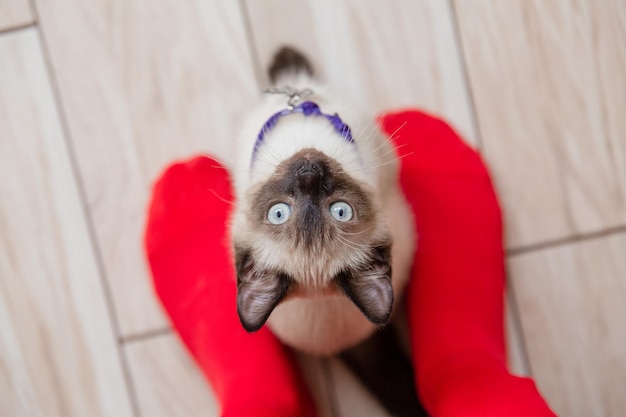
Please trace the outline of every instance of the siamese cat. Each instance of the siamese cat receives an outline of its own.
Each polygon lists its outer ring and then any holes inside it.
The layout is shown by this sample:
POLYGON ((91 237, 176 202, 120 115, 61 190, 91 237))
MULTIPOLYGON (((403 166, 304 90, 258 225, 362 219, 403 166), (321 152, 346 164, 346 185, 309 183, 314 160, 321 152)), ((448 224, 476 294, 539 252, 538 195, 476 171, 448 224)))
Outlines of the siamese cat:
POLYGON ((353 106, 345 104, 330 94, 325 86, 313 78, 311 66, 305 57, 291 48, 284 48, 278 52, 270 69, 270 77, 278 94, 266 94, 243 123, 235 149, 236 159, 232 172, 236 199, 231 222, 231 235, 237 275, 237 309, 243 327, 249 331, 256 331, 267 322, 274 334, 286 344, 310 354, 330 355, 351 347, 367 338, 379 327, 387 323, 408 280, 415 247, 413 217, 398 182, 398 155, 386 137, 379 132, 370 115, 362 115, 353 106))

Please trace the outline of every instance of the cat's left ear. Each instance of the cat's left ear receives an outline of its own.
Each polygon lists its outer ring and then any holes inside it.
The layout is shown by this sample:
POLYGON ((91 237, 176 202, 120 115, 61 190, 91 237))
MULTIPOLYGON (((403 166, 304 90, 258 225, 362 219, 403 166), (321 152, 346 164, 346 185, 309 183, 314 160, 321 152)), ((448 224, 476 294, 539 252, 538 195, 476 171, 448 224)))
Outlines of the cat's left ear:
POLYGON ((283 298, 289 289, 289 276, 271 271, 257 269, 251 251, 235 247, 235 261, 237 273, 237 309, 240 320, 246 331, 252 332, 259 330, 267 320, 273 310, 283 298))
POLYGON ((390 317, 392 311, 394 298, 393 289, 391 282, 392 273, 391 264, 391 250, 390 245, 376 247, 370 261, 362 268, 342 272, 336 278, 341 289, 371 322, 380 325, 386 324, 390 317))

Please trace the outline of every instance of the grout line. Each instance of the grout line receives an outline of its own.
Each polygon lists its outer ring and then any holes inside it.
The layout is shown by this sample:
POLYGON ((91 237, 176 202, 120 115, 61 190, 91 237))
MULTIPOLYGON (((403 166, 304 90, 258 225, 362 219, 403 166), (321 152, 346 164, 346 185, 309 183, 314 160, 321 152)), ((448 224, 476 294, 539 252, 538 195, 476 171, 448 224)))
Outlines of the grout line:
POLYGON ((545 249, 556 248, 568 244, 584 242, 617 234, 626 233, 626 225, 621 225, 602 230, 555 239, 519 247, 508 249, 506 251, 507 257, 513 257, 539 251, 545 249))
MULTIPOLYGON (((511 314, 511 319, 514 329, 512 329, 518 336, 517 340, 519 349, 521 353, 521 358, 523 371, 530 377, 534 377, 534 375, 528 351, 528 347, 525 334, 521 322, 521 316, 513 280, 507 278, 506 283, 506 291, 508 295, 506 300, 509 304, 509 310, 511 314)), ((510 275, 507 270, 506 276, 509 277, 510 275)))
MULTIPOLYGON (((41 25, 36 32, 39 40, 52 93, 70 162, 70 167, 80 199, 83 216, 88 235, 91 243, 100 282, 114 335, 118 337, 121 334, 119 320, 115 312, 111 290, 107 282, 105 269, 101 251, 97 241, 93 219, 87 203, 86 191, 81 177, 77 159, 72 140, 66 112, 61 100, 60 88, 52 64, 51 55, 41 25)), ((133 415, 141 417, 138 400, 132 381, 127 357, 122 346, 118 345, 118 351, 121 368, 133 415)), ((30 0, 32 11, 36 21, 40 21, 37 8, 34 0, 30 0)))
POLYGON ((159 337, 170 335, 172 334, 172 329, 169 327, 162 328, 156 329, 140 333, 119 337, 117 341, 121 344, 130 344, 144 341, 159 337))
POLYGON ((258 88, 262 88, 263 81, 261 64, 255 42, 254 41, 254 36, 249 13, 248 8, 246 4, 246 0, 238 0, 241 15, 243 22, 244 30, 248 46, 250 58, 251 59, 258 88))
POLYGON ((118 344, 118 348, 124 376, 125 384, 129 399, 131 410, 132 415, 136 417, 143 417, 143 415, 139 403, 139 399, 136 391, 134 382, 130 368, 129 362, 128 355, 127 351, 122 346, 118 344))
POLYGON ((0 29, 0 36, 11 35, 17 32, 19 32, 36 26, 37 24, 35 20, 31 22, 27 23, 19 24, 15 26, 11 26, 0 29))
POLYGON ((457 11, 455 5, 454 0, 448 0, 448 6, 451 14, 452 20, 453 33, 455 41, 463 78, 463 82, 466 88, 468 102, 470 109, 470 115, 474 129, 477 148, 484 152, 483 146, 484 146, 481 129, 477 114, 477 107, 469 75, 466 56, 461 36, 457 11))
POLYGON ((323 374, 325 391, 332 417, 340 417, 337 398, 336 387, 334 379, 330 365, 330 358, 320 358, 320 366, 323 374))

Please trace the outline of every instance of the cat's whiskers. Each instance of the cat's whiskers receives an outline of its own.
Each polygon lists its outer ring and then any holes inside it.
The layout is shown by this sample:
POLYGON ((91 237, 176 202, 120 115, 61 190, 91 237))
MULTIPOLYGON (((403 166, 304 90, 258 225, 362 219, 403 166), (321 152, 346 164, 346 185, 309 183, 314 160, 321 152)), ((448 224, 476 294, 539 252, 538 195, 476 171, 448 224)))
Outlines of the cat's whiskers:
POLYGON ((351 249, 357 251, 361 250, 360 248, 352 245, 352 242, 348 241, 341 237, 342 236, 337 235, 336 237, 338 242, 351 249))
POLYGON ((261 163, 261 164, 270 168, 276 168, 280 162, 279 160, 275 161, 270 161, 266 159, 259 157, 258 156, 255 160, 255 163, 261 163))
POLYGON ((389 135, 388 136, 390 141, 396 138, 396 136, 395 136, 402 128, 406 126, 407 122, 406 120, 402 125, 401 125, 389 135))
POLYGON ((273 159, 274 165, 274 167, 277 167, 284 159, 283 157, 272 148, 268 150, 269 156, 273 159))
POLYGON ((226 171, 230 171, 229 170, 225 165, 216 165, 214 164, 209 166, 212 168, 217 169, 221 169, 226 171))
POLYGON ((358 232, 342 232, 342 235, 355 236, 363 234, 368 232, 372 230, 372 227, 368 228, 358 232))
POLYGON ((399 150, 409 145, 407 144, 403 144, 396 147, 390 146, 386 151, 376 157, 373 162, 375 162, 383 160, 387 160, 390 155, 394 155, 394 159, 397 154, 399 150))
POLYGON ((355 242, 351 241, 339 234, 335 235, 337 239, 353 249, 358 250, 368 250, 370 249, 370 245, 362 244, 355 242))
MULTIPOLYGON (((398 151, 407 146, 409 145, 407 144, 402 144, 396 147, 392 146, 390 146, 383 152, 378 155, 374 158, 372 162, 376 162, 384 160, 388 160, 390 155, 394 155, 395 160, 397 153, 398 155, 398 151)), ((386 144, 384 144, 375 149, 377 150, 376 151, 383 147, 386 144)), ((373 152, 371 153, 375 153, 377 152, 373 152)))
POLYGON ((363 128, 364 132, 362 138, 359 142, 365 147, 369 146, 376 138, 380 131, 381 126, 378 121, 374 121, 368 120, 363 128))
MULTIPOLYGON (((393 146, 390 146, 391 144, 387 142, 384 142, 382 143, 371 151, 374 154, 384 147, 389 146, 393 148, 393 146)), ((385 155, 389 153, 389 151, 387 151, 382 155, 385 155)))
MULTIPOLYGON (((373 169, 392 164, 396 162, 415 153, 416 152, 411 152, 397 157, 396 159, 379 164, 366 167, 368 168, 366 169, 373 169)), ((345 170, 350 173, 350 172, 361 171, 365 169, 353 169, 349 170, 345 170)))
POLYGON ((213 188, 207 190, 212 193, 216 198, 223 202, 228 204, 229 205, 233 206, 236 204, 232 201, 230 201, 219 195, 213 188))

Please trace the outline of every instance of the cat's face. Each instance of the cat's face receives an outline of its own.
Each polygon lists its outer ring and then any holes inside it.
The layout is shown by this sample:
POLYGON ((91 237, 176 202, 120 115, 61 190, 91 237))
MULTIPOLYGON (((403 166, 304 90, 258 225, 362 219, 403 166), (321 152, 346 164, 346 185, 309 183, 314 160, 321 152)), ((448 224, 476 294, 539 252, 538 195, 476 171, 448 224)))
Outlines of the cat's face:
POLYGON ((368 319, 377 324, 383 324, 388 320, 393 302, 393 293, 391 282, 390 236, 379 215, 372 191, 365 185, 356 181, 333 159, 314 149, 304 149, 281 163, 268 180, 254 187, 238 205, 233 230, 238 293, 237 306, 242 325, 249 331, 255 331, 263 325, 276 305, 287 297, 343 294, 352 300, 368 319))

